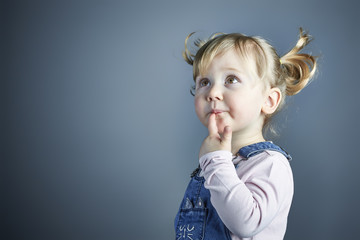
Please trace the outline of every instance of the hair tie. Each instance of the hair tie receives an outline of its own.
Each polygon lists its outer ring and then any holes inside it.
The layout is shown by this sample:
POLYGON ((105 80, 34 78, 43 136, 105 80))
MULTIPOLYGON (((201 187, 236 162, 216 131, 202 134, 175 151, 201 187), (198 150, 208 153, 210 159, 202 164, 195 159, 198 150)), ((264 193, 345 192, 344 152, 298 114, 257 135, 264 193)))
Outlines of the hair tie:
POLYGON ((279 58, 280 65, 282 65, 283 64, 281 58, 279 58))

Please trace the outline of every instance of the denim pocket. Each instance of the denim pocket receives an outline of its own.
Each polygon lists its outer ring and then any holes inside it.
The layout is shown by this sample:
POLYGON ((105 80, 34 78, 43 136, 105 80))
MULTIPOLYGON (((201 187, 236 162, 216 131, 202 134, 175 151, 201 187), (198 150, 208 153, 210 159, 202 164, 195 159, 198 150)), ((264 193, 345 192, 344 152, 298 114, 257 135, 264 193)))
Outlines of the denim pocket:
POLYGON ((207 213, 207 209, 205 208, 192 208, 188 209, 180 209, 180 210, 177 227, 176 228, 176 240, 188 239, 189 240, 201 240, 204 238, 205 222, 207 213))

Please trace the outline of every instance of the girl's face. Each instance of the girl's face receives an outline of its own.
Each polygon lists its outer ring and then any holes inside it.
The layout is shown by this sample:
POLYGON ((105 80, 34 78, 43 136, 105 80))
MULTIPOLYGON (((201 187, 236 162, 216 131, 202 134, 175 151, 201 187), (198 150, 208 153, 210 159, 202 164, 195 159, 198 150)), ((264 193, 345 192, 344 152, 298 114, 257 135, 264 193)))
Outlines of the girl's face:
POLYGON ((234 134, 238 134, 249 137, 257 135, 262 132, 263 120, 262 108, 266 101, 265 91, 265 87, 261 80, 249 71, 249 63, 245 63, 244 61, 234 49, 231 49, 222 54, 215 57, 202 76, 196 77, 195 105, 196 113, 200 121, 206 126, 208 125, 208 120, 211 113, 216 113, 217 125, 220 135, 223 131, 225 126, 230 126, 234 134))

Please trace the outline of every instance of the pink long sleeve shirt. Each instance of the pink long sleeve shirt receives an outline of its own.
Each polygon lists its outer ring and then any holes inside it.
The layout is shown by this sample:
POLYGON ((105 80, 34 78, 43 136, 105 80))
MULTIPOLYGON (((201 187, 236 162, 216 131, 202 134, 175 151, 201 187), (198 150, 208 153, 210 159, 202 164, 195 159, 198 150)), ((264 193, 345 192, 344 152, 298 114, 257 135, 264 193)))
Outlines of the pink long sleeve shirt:
POLYGON ((246 240, 250 239, 255 240, 280 240, 284 237, 287 223, 287 219, 291 204, 294 190, 293 185, 293 175, 287 158, 282 154, 276 151, 270 150, 266 150, 260 153, 246 159, 241 156, 234 157, 231 152, 225 151, 217 151, 206 154, 199 159, 201 171, 200 175, 205 178, 204 187, 210 190, 211 198, 211 202, 226 227, 230 230, 232 240, 246 240))

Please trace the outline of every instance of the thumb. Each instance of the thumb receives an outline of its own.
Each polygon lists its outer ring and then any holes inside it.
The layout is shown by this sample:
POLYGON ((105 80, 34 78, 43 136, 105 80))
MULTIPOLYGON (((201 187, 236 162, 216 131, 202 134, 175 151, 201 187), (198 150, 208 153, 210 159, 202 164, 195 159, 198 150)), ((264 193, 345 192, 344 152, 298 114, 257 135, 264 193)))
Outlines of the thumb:
POLYGON ((223 135, 222 140, 222 142, 229 143, 231 143, 232 137, 232 130, 230 126, 225 126, 223 135))

